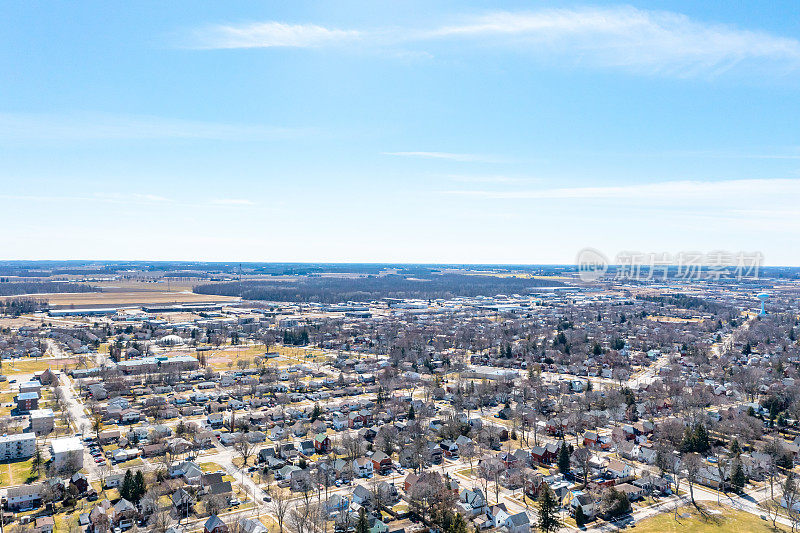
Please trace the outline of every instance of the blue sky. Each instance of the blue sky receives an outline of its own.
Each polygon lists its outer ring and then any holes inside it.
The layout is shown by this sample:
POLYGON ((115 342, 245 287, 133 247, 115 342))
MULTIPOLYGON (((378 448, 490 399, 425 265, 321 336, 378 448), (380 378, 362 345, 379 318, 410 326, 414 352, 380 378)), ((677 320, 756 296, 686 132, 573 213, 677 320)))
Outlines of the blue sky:
POLYGON ((7 259, 184 259, 246 261, 311 261, 568 263, 587 245, 606 252, 761 251, 768 265, 800 265, 800 9, 796 2, 485 3, 477 2, 172 2, 99 3, 5 2, 0 9, 0 178, 0 256, 7 259))

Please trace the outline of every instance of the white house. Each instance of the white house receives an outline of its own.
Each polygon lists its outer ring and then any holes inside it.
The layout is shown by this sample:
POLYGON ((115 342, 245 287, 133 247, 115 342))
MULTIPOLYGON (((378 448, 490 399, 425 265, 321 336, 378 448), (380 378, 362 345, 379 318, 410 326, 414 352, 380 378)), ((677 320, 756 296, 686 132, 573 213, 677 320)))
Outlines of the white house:
POLYGON ((606 471, 611 475, 616 478, 626 478, 633 475, 633 468, 629 465, 621 461, 612 459, 607 462, 606 467, 606 471))
POLYGON ((371 460, 363 457, 359 457, 353 461, 353 470, 356 476, 361 477, 367 478, 373 476, 373 464, 371 460))

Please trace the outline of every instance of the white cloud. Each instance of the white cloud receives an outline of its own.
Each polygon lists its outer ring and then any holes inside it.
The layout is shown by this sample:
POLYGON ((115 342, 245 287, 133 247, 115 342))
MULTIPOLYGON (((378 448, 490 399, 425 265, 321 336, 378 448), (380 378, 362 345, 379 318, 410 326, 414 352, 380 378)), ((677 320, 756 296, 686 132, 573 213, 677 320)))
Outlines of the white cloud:
POLYGON ((238 25, 214 25, 198 29, 193 32, 187 47, 199 49, 267 48, 276 47, 285 47, 308 48, 317 47, 355 40, 361 36, 361 32, 353 30, 342 30, 326 28, 322 26, 311 24, 288 24, 279 22, 270 21, 238 25))
POLYGON ((701 22, 678 13, 643 10, 625 6, 596 8, 547 9, 521 12, 497 12, 463 18, 457 23, 441 24, 430 29, 410 28, 383 28, 367 30, 343 30, 311 24, 289 24, 273 21, 235 25, 216 25, 195 30, 188 46, 201 49, 271 47, 303 47, 339 46, 356 42, 384 48, 412 43, 444 42, 449 40, 470 41, 477 47, 500 46, 561 64, 583 64, 681 76, 714 75, 739 65, 747 64, 761 68, 770 66, 782 73, 800 68, 800 41, 762 31, 751 31, 729 25, 701 22))
POLYGON ((759 31, 748 31, 727 25, 698 22, 684 15, 668 12, 641 10, 629 7, 556 9, 522 13, 501 12, 481 16, 458 25, 445 26, 431 32, 431 37, 481 38, 484 43, 489 38, 502 39, 519 50, 550 57, 569 58, 574 61, 602 65, 651 69, 689 75, 701 72, 716 73, 748 60, 774 61, 786 68, 797 68, 800 64, 800 41, 759 31))
POLYGON ((44 114, 22 113, 0 113, 0 140, 11 142, 31 140, 85 141, 102 140, 192 139, 223 140, 269 140, 298 137, 310 133, 310 129, 294 128, 284 128, 256 125, 228 124, 138 115, 124 115, 85 113, 44 114))
POLYGON ((466 175, 450 174, 445 177, 455 182, 468 183, 506 184, 517 183, 532 183, 542 181, 538 178, 524 177, 500 175, 466 175))
POLYGON ((105 193, 99 192, 94 194, 95 197, 100 200, 117 201, 127 201, 149 203, 160 203, 171 202, 171 200, 165 197, 153 194, 129 193, 105 193))
POLYGON ((491 156, 478 154, 460 153, 441 152, 421 151, 404 151, 402 152, 383 152, 384 155, 432 159, 437 159, 464 162, 485 162, 490 163, 499 162, 498 158, 491 156))
POLYGON ((717 204, 721 201, 735 200, 738 204, 751 201, 754 197, 765 198, 779 198, 785 201, 791 197, 793 201, 800 197, 800 179, 746 179, 744 180, 710 181, 673 181, 643 184, 617 186, 575 187, 509 191, 490 191, 466 190, 446 191, 447 194, 475 197, 489 199, 568 199, 613 200, 638 200, 664 203, 695 200, 717 204))
POLYGON ((247 199, 227 198, 225 199, 218 199, 212 200, 211 204, 222 206, 253 206, 257 203, 247 199))
POLYGON ((177 200, 154 194, 110 192, 98 192, 88 196, 47 194, 37 195, 0 194, 0 199, 22 202, 67 203, 109 204, 117 205, 158 206, 167 204, 171 207, 180 208, 237 207, 257 206, 256 202, 247 199, 237 198, 191 198, 184 200, 177 200))

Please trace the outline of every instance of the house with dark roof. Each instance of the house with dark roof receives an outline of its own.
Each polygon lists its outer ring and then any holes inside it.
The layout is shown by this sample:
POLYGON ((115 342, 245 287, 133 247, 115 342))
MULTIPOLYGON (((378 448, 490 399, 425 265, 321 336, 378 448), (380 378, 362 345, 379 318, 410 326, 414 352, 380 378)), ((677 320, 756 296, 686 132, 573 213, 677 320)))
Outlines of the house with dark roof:
POLYGON ((531 525, 530 520, 526 512, 522 511, 507 518, 504 524, 509 533, 529 533, 531 529, 531 525))
POLYGON ((373 470, 378 472, 384 476, 392 467, 392 462, 391 458, 381 451, 377 451, 370 458, 373 464, 373 470))
POLYGON ((229 533, 228 527, 219 517, 215 515, 211 515, 207 520, 204 525, 203 533, 229 533))
POLYGON ((178 517, 188 517, 191 505, 191 496, 185 489, 181 488, 175 491, 171 497, 172 505, 178 517))

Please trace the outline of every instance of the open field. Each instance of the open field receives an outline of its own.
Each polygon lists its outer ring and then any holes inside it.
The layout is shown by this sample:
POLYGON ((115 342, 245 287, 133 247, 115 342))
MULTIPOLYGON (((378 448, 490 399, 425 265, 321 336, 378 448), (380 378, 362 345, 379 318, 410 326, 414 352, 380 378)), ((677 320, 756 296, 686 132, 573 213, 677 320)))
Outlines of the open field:
MULTIPOLYGON (((104 307, 188 303, 229 302, 239 301, 238 297, 197 294, 192 293, 193 284, 185 282, 165 283, 153 283, 130 281, 110 281, 108 282, 94 282, 90 284, 100 288, 102 292, 75 293, 54 293, 36 294, 30 296, 40 300, 46 300, 50 307, 55 309, 104 307)), ((0 298, 0 300, 18 298, 24 295, 18 295, 0 298)))
MULTIPOLYGON (((58 358, 14 359, 6 360, 2 365, 2 373, 7 375, 20 374, 30 374, 43 371, 49 368, 56 370, 62 370, 65 366, 68 368, 75 368, 80 365, 78 358, 58 358)), ((86 367, 92 367, 96 365, 92 358, 86 357, 84 362, 86 367)))
POLYGON ((159 304, 175 304, 221 302, 235 302, 240 299, 233 297, 196 294, 189 292, 147 291, 136 291, 105 292, 70 294, 65 293, 36 295, 39 298, 45 299, 52 308, 60 309, 69 308, 73 306, 79 308, 150 305, 159 304))
MULTIPOLYGON (((4 462, 0 463, 0 482, 4 486, 18 485, 26 483, 29 479, 34 480, 40 476, 35 473, 31 475, 32 458, 24 461, 4 462)), ((41 471, 44 472, 44 466, 41 471)))
POLYGON ((665 316, 651 315, 646 318, 649 320, 657 322, 674 323, 701 323, 705 320, 701 318, 685 318, 665 316))
POLYGON ((772 523, 750 514, 725 507, 718 507, 715 503, 705 506, 706 512, 704 517, 693 505, 679 508, 677 520, 674 512, 663 513, 637 523, 635 530, 639 533, 676 533, 688 531, 695 533, 723 533, 734 531, 741 533, 764 533, 780 531, 788 531, 790 529, 780 526, 776 529, 772 527, 772 523))
POLYGON ((230 368, 236 368, 238 361, 244 359, 252 363, 253 358, 263 356, 267 351, 278 353, 280 357, 266 360, 266 365, 271 366, 284 367, 296 364, 306 364, 310 363, 323 364, 328 362, 331 358, 325 351, 312 347, 272 345, 268 349, 263 345, 250 345, 234 346, 222 346, 207 353, 207 363, 216 370, 226 370, 230 368))

